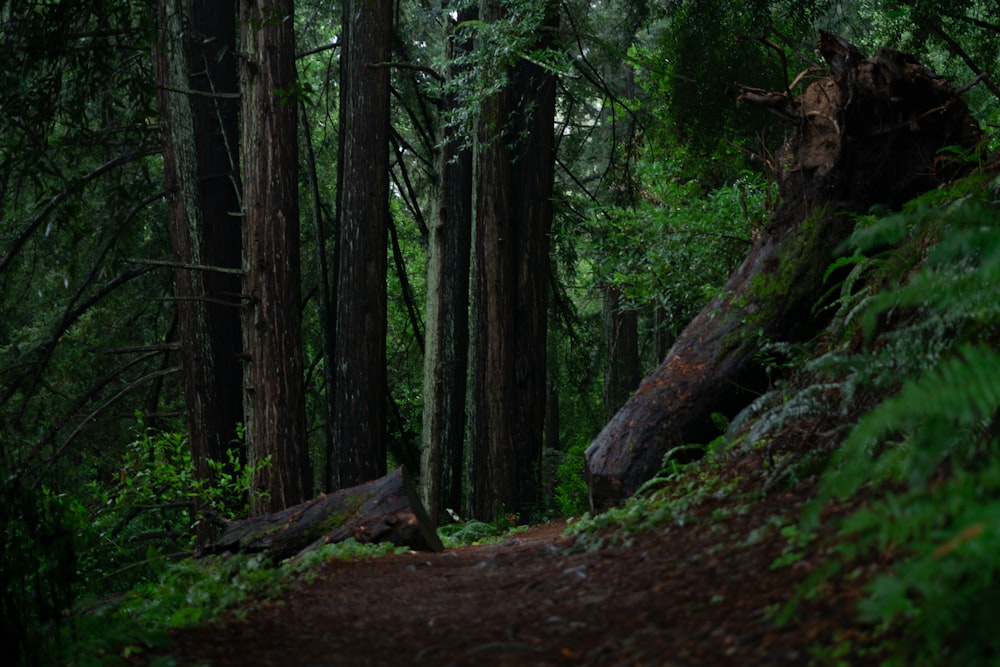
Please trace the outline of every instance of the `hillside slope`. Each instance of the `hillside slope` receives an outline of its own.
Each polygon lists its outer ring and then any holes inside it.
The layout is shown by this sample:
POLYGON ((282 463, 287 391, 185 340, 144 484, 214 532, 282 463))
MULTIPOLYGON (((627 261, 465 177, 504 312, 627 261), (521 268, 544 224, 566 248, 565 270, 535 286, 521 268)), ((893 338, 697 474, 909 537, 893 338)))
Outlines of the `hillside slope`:
POLYGON ((623 507, 592 517, 541 526, 494 544, 357 561, 328 561, 281 597, 244 606, 215 623, 177 633, 169 656, 157 665, 744 665, 993 664, 1000 651, 992 626, 1000 578, 1000 463, 997 416, 1000 412, 1000 305, 1000 179, 993 164, 945 190, 937 190, 907 204, 902 213, 858 218, 858 229, 827 277, 830 324, 809 343, 792 346, 775 341, 764 350, 776 381, 692 464, 664 461, 664 470, 623 507))

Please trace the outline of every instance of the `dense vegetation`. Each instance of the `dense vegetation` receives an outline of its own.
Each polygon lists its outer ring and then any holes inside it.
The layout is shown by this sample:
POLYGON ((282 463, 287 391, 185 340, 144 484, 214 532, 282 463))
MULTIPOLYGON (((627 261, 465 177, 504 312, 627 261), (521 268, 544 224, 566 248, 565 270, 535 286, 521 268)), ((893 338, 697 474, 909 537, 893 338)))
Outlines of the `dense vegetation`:
MULTIPOLYGON (((1000 25, 987 2, 780 1, 565 4, 558 47, 536 50, 530 30, 545 20, 542 3, 513 2, 509 21, 457 23, 475 45, 464 52, 447 49, 440 25, 459 7, 400 3, 396 17, 391 119, 393 148, 386 344, 390 457, 409 463, 420 448, 427 223, 434 203, 436 147, 444 127, 471 132, 484 99, 506 83, 502 67, 523 58, 543 64, 558 80, 546 370, 549 398, 539 501, 516 517, 464 522, 467 507, 450 507, 452 539, 480 540, 510 523, 587 510, 582 451, 639 378, 656 366, 673 337, 720 287, 776 204, 771 157, 781 138, 765 116, 732 104, 726 92, 735 82, 780 90, 806 64, 818 27, 843 34, 865 51, 885 43, 912 54, 959 85, 978 79, 965 96, 989 138, 978 154, 964 157, 973 173, 951 187, 928 193, 897 211, 871 210, 828 273, 829 293, 814 309, 831 323, 808 345, 760 341, 772 378, 770 389, 707 445, 706 468, 738 450, 765 451, 774 463, 774 488, 822 472, 817 499, 792 537, 801 544, 814 539, 824 504, 868 493, 869 501, 844 519, 819 576, 847 570, 874 551, 892 556, 894 566, 872 578, 860 613, 879 627, 901 664, 993 664, 999 652, 991 626, 997 595, 1000 500, 998 306, 1000 180, 996 174, 1000 25), (633 331, 627 356, 610 340, 623 326, 633 331), (808 455, 782 449, 794 437, 812 442, 808 455)), ((271 462, 241 458, 242 431, 221 460, 208 460, 212 483, 206 483, 191 455, 178 357, 177 315, 163 190, 164 165, 151 58, 158 31, 146 2, 11 2, 1 4, 0 142, 0 514, 4 531, 0 570, 0 651, 23 663, 107 664, 155 639, 160 630, 202 620, 250 590, 280 590, 281 570, 252 557, 194 565, 185 560, 197 538, 196 500, 234 518, 250 512, 254 476, 271 462)), ((296 7, 299 88, 287 93, 300 110, 303 172, 301 229, 305 408, 316 490, 325 489, 328 385, 324 381, 325 253, 337 199, 338 53, 339 18, 323 4, 300 0, 296 7)), ((669 517, 673 501, 642 494, 629 508, 588 520, 603 527, 669 517)), ((706 481, 704 469, 684 471, 671 461, 662 478, 706 481)))

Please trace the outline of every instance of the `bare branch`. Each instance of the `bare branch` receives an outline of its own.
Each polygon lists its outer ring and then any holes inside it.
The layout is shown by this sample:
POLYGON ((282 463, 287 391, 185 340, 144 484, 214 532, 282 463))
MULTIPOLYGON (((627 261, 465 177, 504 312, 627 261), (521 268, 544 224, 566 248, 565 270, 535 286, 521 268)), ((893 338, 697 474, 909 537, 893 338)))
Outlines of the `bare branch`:
POLYGON ((158 260, 135 258, 128 258, 127 261, 134 264, 165 267, 191 270, 196 271, 204 271, 243 276, 244 270, 228 267, 221 267, 197 264, 193 264, 168 260, 158 260))
POLYGON ((427 74, 438 81, 443 83, 446 79, 435 70, 429 67, 410 63, 389 61, 380 63, 370 63, 364 66, 373 69, 386 68, 390 68, 417 71, 427 74))
POLYGON ((235 93, 213 92, 194 89, 181 88, 170 86, 158 86, 159 89, 186 95, 212 98, 231 99, 239 99, 242 93, 235 93))
POLYGON ((84 185, 117 168, 131 161, 133 156, 119 156, 106 162, 85 175, 72 180, 42 208, 38 214, 30 220, 24 229, 12 242, 7 252, 0 261, 0 272, 2 274, 27 241, 48 217, 61 203, 81 189, 84 185))
POLYGON ((32 486, 36 488, 44 478, 45 474, 65 452, 78 435, 84 431, 90 423, 109 409, 130 392, 145 383, 164 376, 180 372, 180 367, 172 367, 154 371, 132 381, 85 417, 76 427, 53 454, 39 471, 32 486))
POLYGON ((325 45, 318 46, 296 54, 295 58, 299 59, 334 49, 338 48, 342 45, 338 42, 333 42, 325 45))

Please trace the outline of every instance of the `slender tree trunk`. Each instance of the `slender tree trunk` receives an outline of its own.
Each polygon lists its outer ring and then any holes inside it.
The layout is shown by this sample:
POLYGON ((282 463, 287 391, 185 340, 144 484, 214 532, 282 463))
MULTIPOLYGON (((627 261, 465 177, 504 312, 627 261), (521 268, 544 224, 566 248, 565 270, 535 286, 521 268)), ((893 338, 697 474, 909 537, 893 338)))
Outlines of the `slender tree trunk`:
POLYGON ((342 488, 359 484, 386 474, 386 289, 389 174, 389 69, 384 64, 390 60, 393 3, 389 0, 348 0, 344 3, 340 103, 340 119, 339 250, 336 322, 334 424, 339 460, 339 480, 329 480, 330 486, 342 488))
POLYGON ((605 286, 603 290, 605 336, 608 357, 605 371, 604 398, 609 417, 614 415, 636 389, 641 378, 640 373, 638 342, 638 312, 632 308, 623 308, 621 291, 611 286, 605 286))
POLYGON ((676 337, 671 327, 671 318, 666 309, 661 306, 656 306, 653 314, 654 340, 654 351, 655 359, 660 360, 665 358, 671 347, 676 337))
MULTIPOLYGON (((467 391, 469 280, 472 227, 473 166, 472 152, 462 136, 445 142, 438 156, 438 206, 429 226, 424 374, 424 396, 421 469, 423 501, 431 517, 438 522, 442 508, 457 510, 461 509, 464 443, 466 420, 465 403, 467 391)), ((469 8, 461 11, 457 18, 459 22, 475 18, 476 10, 469 8)), ((469 44, 455 45, 456 50, 468 50, 469 44)))
POLYGON ((297 109, 292 0, 243 0, 241 13, 242 91, 243 112, 244 204, 244 392, 248 462, 256 467, 269 459, 271 463, 254 475, 252 509, 256 513, 276 511, 305 500, 312 492, 304 411, 304 391, 302 371, 301 306, 298 189, 297 109))
MULTIPOLYGON (((336 385, 334 370, 335 344, 334 295, 331 286, 332 271, 327 253, 328 249, 327 232, 323 219, 316 161, 311 139, 311 130, 305 104, 300 102, 300 108, 310 192, 311 210, 314 228, 319 291, 321 352, 323 361, 324 415, 329 425, 333 420, 333 408, 332 403, 336 385)), ((334 454, 336 450, 333 430, 328 426, 323 432, 325 456, 322 487, 325 492, 333 491, 330 480, 339 479, 334 454)), ((335 249, 330 256, 336 257, 335 249)))
MULTIPOLYGON (((546 399, 546 324, 549 282, 549 234, 552 214, 555 78, 552 73, 526 60, 515 65, 507 88, 486 100, 482 107, 473 280, 473 334, 470 381, 471 513, 477 518, 492 519, 502 512, 522 512, 537 508, 546 399)), ((489 21, 503 17, 499 0, 486 0, 481 7, 483 19, 489 21)), ((549 47, 554 31, 546 31, 539 40, 539 48, 549 47)), ((547 27, 557 26, 557 14, 551 6, 547 27)))
MULTIPOLYGON (((154 62, 158 86, 158 99, 164 134, 164 165, 171 242, 175 261, 181 264, 239 269, 241 261, 240 189, 237 156, 239 102, 235 47, 236 5, 203 0, 160 0, 157 7, 159 41, 154 62)), ((210 461, 228 462, 237 434, 237 425, 243 421, 239 276, 231 273, 180 268, 175 271, 175 288, 189 438, 197 478, 210 486, 214 481, 210 461)))

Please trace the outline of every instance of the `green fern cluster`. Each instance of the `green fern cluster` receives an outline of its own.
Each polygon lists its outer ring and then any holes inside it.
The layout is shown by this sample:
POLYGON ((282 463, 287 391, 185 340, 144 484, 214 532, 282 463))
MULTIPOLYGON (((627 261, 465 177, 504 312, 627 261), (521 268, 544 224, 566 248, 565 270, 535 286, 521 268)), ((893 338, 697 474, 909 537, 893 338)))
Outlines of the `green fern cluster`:
MULTIPOLYGON (((643 485, 624 505, 593 515, 585 512, 578 520, 569 522, 565 535, 574 537, 577 547, 592 550, 627 543, 636 535, 657 527, 684 526, 699 520, 695 509, 709 501, 734 497, 739 483, 735 480, 724 481, 720 475, 723 463, 717 458, 708 456, 703 459, 677 468, 668 465, 660 474, 643 485)), ((670 453, 664 458, 669 464, 670 453)))
POLYGON ((842 289, 832 330, 856 339, 811 362, 813 370, 822 370, 845 410, 863 386, 869 401, 877 390, 887 395, 863 415, 840 445, 820 482, 818 499, 806 512, 804 525, 817 525, 820 509, 831 499, 852 497, 861 489, 887 481, 891 490, 843 522, 837 567, 875 550, 896 558, 893 569, 874 578, 860 609, 863 618, 900 639, 893 643, 891 664, 994 665, 1000 657, 1000 642, 994 624, 1000 602, 1000 436, 1000 305, 996 288, 1000 274, 1000 178, 989 181, 980 176, 961 185, 959 194, 938 192, 915 203, 902 213, 878 220, 855 234, 852 277, 865 271, 868 287, 842 289), (920 260, 916 269, 900 272, 901 280, 891 286, 883 279, 904 264, 899 256, 913 257, 916 252, 920 260))

